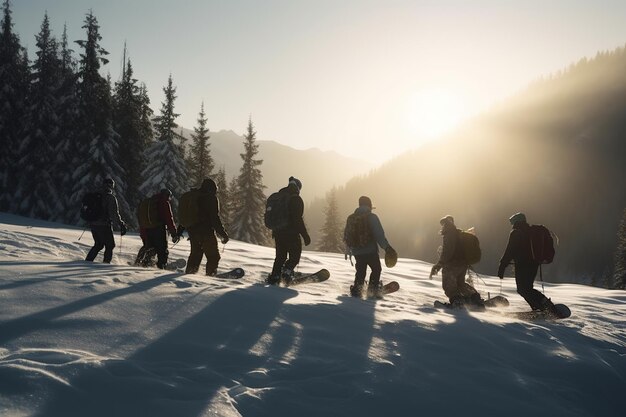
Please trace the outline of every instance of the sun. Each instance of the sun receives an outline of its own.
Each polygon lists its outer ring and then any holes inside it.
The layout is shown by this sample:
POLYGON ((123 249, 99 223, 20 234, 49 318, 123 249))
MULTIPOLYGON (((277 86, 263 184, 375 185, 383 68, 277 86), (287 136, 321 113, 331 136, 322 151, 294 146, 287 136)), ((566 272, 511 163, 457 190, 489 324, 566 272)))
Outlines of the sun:
POLYGON ((418 141, 430 141, 435 139, 454 129, 465 117, 465 111, 463 103, 460 97, 449 91, 441 89, 422 89, 411 95, 408 100, 406 114, 408 128, 411 134, 417 137, 418 141))

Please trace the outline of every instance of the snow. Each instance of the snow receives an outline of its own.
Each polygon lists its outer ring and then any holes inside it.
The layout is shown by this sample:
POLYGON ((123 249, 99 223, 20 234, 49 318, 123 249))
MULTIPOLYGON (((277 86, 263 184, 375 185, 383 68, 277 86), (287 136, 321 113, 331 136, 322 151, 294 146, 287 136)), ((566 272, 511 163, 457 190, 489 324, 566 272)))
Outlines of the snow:
MULTIPOLYGON (((574 314, 566 320, 525 322, 506 316, 502 312, 527 310, 527 304, 516 294, 512 278, 503 281, 503 292, 511 302, 510 307, 482 312, 435 310, 432 302, 444 299, 440 279, 428 280, 431 264, 402 258, 394 268, 383 270, 383 281, 398 280, 402 289, 382 300, 358 300, 347 296, 354 269, 341 255, 304 251, 300 266, 302 273, 325 267, 333 274, 328 282, 289 288, 266 287, 261 281, 272 266, 273 249, 232 241, 223 250, 220 270, 241 266, 248 272, 242 280, 225 280, 129 266, 141 244, 137 235, 118 236, 113 265, 82 261, 93 241, 88 230, 79 241, 80 229, 0 213, 0 416, 419 416, 485 415, 490 416, 624 416, 622 401, 626 380, 626 293, 570 284, 545 284, 545 293, 555 301, 567 304, 574 314)), ((500 280, 484 276, 476 284, 483 293, 499 294, 500 280)), ((187 258, 190 246, 185 239, 170 250, 170 259, 187 258)))

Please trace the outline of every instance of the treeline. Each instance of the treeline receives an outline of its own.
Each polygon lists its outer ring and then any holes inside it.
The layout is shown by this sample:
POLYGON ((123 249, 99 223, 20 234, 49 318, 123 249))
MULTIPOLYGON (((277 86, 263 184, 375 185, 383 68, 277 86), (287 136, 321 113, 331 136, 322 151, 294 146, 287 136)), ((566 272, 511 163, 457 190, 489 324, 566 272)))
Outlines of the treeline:
POLYGON ((86 15, 82 26, 86 36, 70 45, 65 27, 59 41, 51 31, 47 13, 43 18, 40 31, 36 36, 36 49, 31 61, 14 30, 10 2, 4 0, 0 39, 0 137, 2 149, 0 156, 0 210, 35 218, 72 224, 79 222, 79 209, 84 193, 101 185, 104 178, 114 178, 121 215, 132 226, 136 226, 135 211, 141 200, 164 188, 169 188, 176 198, 191 187, 199 186, 205 177, 214 177, 220 189, 221 213, 233 238, 254 243, 267 243, 268 236, 263 224, 265 197, 260 165, 262 161, 254 158, 259 153, 253 123, 249 120, 243 148, 240 175, 228 181, 223 167, 212 159, 204 103, 201 103, 197 122, 190 146, 184 146, 185 138, 177 132, 175 105, 176 92, 171 73, 163 89, 164 97, 158 116, 153 114, 146 85, 135 78, 133 66, 124 49, 123 71, 119 80, 115 82, 99 73, 107 61, 108 52, 102 48, 99 22, 90 10, 86 15))

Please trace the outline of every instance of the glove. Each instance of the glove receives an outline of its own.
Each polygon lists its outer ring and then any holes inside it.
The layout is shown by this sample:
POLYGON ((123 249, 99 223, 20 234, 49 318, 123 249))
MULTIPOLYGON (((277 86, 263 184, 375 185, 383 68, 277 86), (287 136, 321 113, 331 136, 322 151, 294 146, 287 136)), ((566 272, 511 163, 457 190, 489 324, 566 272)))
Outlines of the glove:
POLYGON ((123 222, 120 223, 120 228, 121 236, 124 236, 127 232, 127 227, 125 223, 123 222))
POLYGON ((224 236, 221 240, 222 244, 225 244, 229 241, 229 237, 228 236, 224 236))
POLYGON ((180 241, 180 235, 176 234, 174 235, 172 235, 172 241, 175 245, 176 244, 180 241))
POLYGON ((433 266, 431 270, 431 276, 433 275, 437 275, 439 271, 442 267, 442 266, 438 263, 434 265, 433 266))
POLYGON ((305 246, 306 246, 310 245, 311 241, 311 239, 309 235, 308 234, 304 236, 303 237, 305 246))
POLYGON ((503 279, 504 275, 504 272, 505 268, 500 267, 498 270, 497 276, 501 279, 503 279))
POLYGON ((185 230, 185 228, 181 225, 179 225, 179 226, 176 233, 178 236, 182 237, 185 230))

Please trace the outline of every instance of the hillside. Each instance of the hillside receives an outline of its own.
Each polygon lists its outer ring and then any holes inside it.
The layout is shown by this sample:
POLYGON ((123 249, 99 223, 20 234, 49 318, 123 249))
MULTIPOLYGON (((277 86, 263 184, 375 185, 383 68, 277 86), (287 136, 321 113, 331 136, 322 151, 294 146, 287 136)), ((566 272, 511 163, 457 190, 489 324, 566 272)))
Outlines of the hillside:
MULTIPOLYGON (((353 158, 346 157, 335 152, 321 150, 314 148, 303 150, 298 150, 274 141, 264 140, 258 140, 259 150, 257 158, 263 160, 263 164, 260 166, 267 194, 287 185, 288 177, 295 176, 303 181, 302 197, 307 200, 317 197, 323 197, 326 191, 335 186, 343 184, 355 175, 364 174, 373 168, 373 163, 353 158)), ((210 149, 217 168, 224 166, 228 180, 239 173, 242 163, 240 155, 243 151, 243 137, 230 130, 222 130, 215 132, 210 132, 210 149)), ((187 145, 191 142, 192 131, 185 129, 183 135, 188 138, 187 145)))
MULTIPOLYGON (((623 415, 623 389, 626 376, 626 293, 570 284, 545 284, 545 294, 570 306, 573 313, 568 320, 526 322, 506 316, 508 311, 524 311, 527 305, 515 292, 513 280, 505 280, 502 289, 511 302, 509 308, 478 312, 436 310, 432 302, 443 297, 440 279, 428 280, 429 263, 401 258, 395 268, 383 270, 383 280, 398 280, 402 289, 380 301, 363 301, 347 296, 354 269, 339 255, 304 251, 301 272, 327 267, 332 275, 328 282, 291 288, 267 287, 261 283, 273 259, 273 249, 232 241, 225 247, 221 268, 241 266, 248 272, 242 280, 225 280, 129 266, 141 243, 136 233, 118 237, 112 265, 81 261, 93 241, 78 228, 0 214, 0 415, 43 417, 170 417, 395 416, 399 417, 476 415, 522 417, 535 416, 619 417, 623 415)), ((499 279, 485 276, 477 285, 484 295, 499 293, 499 279)), ((187 257, 190 245, 185 239, 169 250, 173 258, 187 257)))
MULTIPOLYGON (((371 196, 392 243, 401 255, 434 262, 437 258, 439 219, 446 214, 452 214, 461 228, 476 227, 483 251, 483 260, 476 266, 479 271, 494 274, 509 233, 508 216, 519 211, 525 212, 530 222, 545 224, 559 236, 556 261, 544 269, 544 278, 550 281, 593 283, 597 285, 609 285, 617 229, 626 200, 626 52, 623 48, 613 52, 600 54, 592 60, 582 60, 565 71, 535 83, 518 95, 502 103, 492 111, 468 123, 447 137, 399 157, 366 176, 352 180, 339 192, 340 208, 344 216, 354 209, 358 196, 365 193, 371 196)), ((321 227, 323 202, 318 200, 307 209, 308 222, 316 232, 321 227)))

